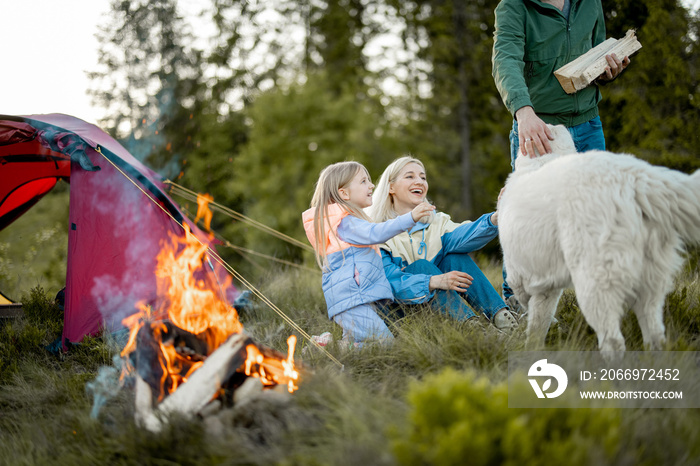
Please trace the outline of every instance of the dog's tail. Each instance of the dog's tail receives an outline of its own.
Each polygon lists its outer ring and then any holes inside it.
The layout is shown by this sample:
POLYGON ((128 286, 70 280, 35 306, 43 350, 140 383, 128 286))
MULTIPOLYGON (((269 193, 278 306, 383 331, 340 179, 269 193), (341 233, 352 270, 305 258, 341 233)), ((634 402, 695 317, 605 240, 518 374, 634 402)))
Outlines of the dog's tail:
POLYGON ((662 224, 670 224, 685 242, 700 243, 700 169, 691 175, 668 169, 663 169, 657 172, 659 176, 648 178, 638 186, 637 195, 637 200, 644 214, 650 218, 662 224))

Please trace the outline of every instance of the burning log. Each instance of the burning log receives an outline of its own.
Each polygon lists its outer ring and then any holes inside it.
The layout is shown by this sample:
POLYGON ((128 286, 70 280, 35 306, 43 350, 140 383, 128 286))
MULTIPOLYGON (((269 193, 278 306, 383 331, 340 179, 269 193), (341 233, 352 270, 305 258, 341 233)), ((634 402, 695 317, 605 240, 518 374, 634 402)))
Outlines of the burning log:
POLYGON ((197 414, 215 398, 226 381, 244 364, 247 357, 246 347, 252 340, 243 334, 235 334, 213 352, 181 387, 163 400, 154 410, 151 403, 153 397, 151 386, 140 377, 137 379, 136 392, 136 414, 137 422, 151 430, 160 430, 161 416, 174 413, 178 413, 190 418, 197 414))
POLYGON ((203 414, 204 410, 210 407, 210 403, 217 398, 236 375, 246 375, 237 379, 244 381, 235 384, 236 393, 233 397, 234 404, 241 402, 253 393, 261 392, 264 385, 271 386, 284 385, 294 382, 285 373, 283 361, 263 354, 280 357, 274 350, 258 346, 251 338, 244 334, 235 334, 213 352, 189 378, 153 409, 154 394, 150 384, 142 377, 140 371, 137 377, 135 401, 136 412, 135 417, 137 423, 150 430, 157 432, 162 429, 162 419, 176 413, 188 418, 203 414), (246 385, 246 390, 238 390, 242 385, 246 385))
POLYGON ((235 334, 215 350, 182 386, 165 399, 157 408, 165 414, 177 412, 187 415, 195 415, 211 401, 212 401, 232 374, 241 368, 247 358, 246 344, 252 342, 245 334, 235 334))
POLYGON ((162 421, 154 414, 152 406, 152 394, 150 386, 137 374, 135 377, 135 412, 134 416, 137 424, 153 432, 159 432, 162 428, 162 421))
POLYGON ((167 394, 175 390, 182 380, 198 367, 209 353, 206 343, 196 335, 179 328, 166 321, 150 322, 147 314, 142 321, 137 322, 132 330, 132 337, 122 353, 125 358, 125 375, 135 371, 141 380, 149 386, 153 397, 151 404, 157 403, 165 398, 167 394))
POLYGON ((235 390, 233 401, 234 401, 234 405, 238 405, 253 397, 262 392, 264 387, 262 383, 259 378, 250 377, 235 390))

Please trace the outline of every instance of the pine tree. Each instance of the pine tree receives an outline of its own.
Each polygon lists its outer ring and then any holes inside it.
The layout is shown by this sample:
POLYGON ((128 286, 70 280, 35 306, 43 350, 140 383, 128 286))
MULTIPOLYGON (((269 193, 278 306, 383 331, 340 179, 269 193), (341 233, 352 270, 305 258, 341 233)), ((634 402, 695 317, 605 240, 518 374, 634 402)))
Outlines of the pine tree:
POLYGON ((698 35, 698 19, 678 0, 610 0, 604 2, 608 37, 621 37, 629 29, 635 29, 643 48, 631 60, 631 64, 616 81, 602 88, 604 98, 600 107, 608 149, 615 151, 629 152, 658 164, 662 164, 689 172, 700 167, 700 136, 696 130, 700 125, 700 39, 698 35))
POLYGON ((408 139, 411 143, 411 151, 425 162, 429 177, 439 180, 431 186, 431 195, 440 209, 451 213, 457 218, 468 218, 493 209, 496 196, 508 171, 508 156, 507 141, 509 116, 500 102, 490 74, 493 24, 493 10, 498 2, 494 0, 484 0, 476 2, 425 0, 411 3, 393 2, 406 22, 404 41, 407 49, 417 49, 413 74, 407 84, 411 91, 411 121, 408 127, 408 139))

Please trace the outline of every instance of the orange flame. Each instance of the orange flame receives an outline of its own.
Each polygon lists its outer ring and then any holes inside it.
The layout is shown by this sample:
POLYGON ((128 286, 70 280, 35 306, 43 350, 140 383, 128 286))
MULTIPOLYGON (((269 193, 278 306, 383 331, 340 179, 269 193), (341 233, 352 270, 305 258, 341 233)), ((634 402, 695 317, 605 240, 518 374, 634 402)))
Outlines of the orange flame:
POLYGON ((172 234, 173 247, 162 249, 157 258, 158 296, 167 296, 160 303, 159 315, 167 316, 175 326, 197 335, 207 332, 207 342, 210 348, 216 348, 233 333, 240 333, 243 329, 235 309, 227 304, 219 294, 224 290, 218 291, 217 283, 211 283, 211 274, 201 274, 202 267, 208 266, 213 270, 213 264, 207 254, 207 245, 198 241, 185 225, 185 237, 180 238, 172 234))
MULTIPOLYGON (((135 368, 129 366, 127 356, 137 350, 139 330, 146 326, 156 341, 158 350, 157 356, 161 371, 159 401, 174 391, 188 379, 203 363, 202 359, 208 356, 234 333, 241 333, 243 329, 235 308, 225 303, 225 291, 231 284, 230 276, 222 284, 215 278, 213 265, 207 253, 207 246, 199 241, 185 225, 185 237, 170 233, 170 244, 164 244, 157 258, 156 274, 159 300, 154 309, 142 303, 138 305, 139 311, 121 321, 130 329, 129 339, 121 355, 127 362, 122 378, 135 368), (198 341, 205 342, 208 353, 194 358, 174 346, 173 339, 166 336, 169 331, 165 321, 193 335, 198 341)), ((296 337, 292 336, 288 340, 289 352, 286 360, 265 356, 253 345, 248 346, 247 358, 252 362, 245 361, 245 375, 260 377, 266 387, 284 383, 290 392, 298 388, 293 382, 299 380, 293 358, 296 337)))
POLYGON ((209 203, 213 201, 213 197, 207 193, 205 194, 198 193, 197 198, 198 210, 194 221, 195 225, 201 218, 204 222, 204 227, 207 232, 211 233, 211 229, 210 226, 213 215, 212 211, 209 207, 209 203))
POLYGON ((298 387, 293 382, 298 380, 299 375, 298 371, 296 371, 294 363, 294 352, 296 344, 296 336, 292 335, 287 339, 288 349, 288 353, 286 361, 281 361, 284 368, 284 375, 288 378, 287 387, 290 393, 294 392, 298 387))
POLYGON ((295 368, 293 359, 296 342, 296 336, 292 335, 287 339, 289 352, 286 360, 270 358, 263 355, 255 345, 249 345, 246 347, 247 353, 247 358, 245 362, 245 374, 254 377, 259 377, 264 386, 271 386, 285 383, 287 386, 287 390, 291 393, 298 389, 294 382, 298 380, 299 375, 295 368))

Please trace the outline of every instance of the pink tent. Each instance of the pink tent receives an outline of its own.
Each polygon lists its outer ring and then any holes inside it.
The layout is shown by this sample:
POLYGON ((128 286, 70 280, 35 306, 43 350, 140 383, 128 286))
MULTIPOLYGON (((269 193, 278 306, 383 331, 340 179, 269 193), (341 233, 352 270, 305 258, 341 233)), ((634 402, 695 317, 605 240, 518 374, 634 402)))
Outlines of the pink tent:
MULTIPOLYGON (((135 304, 140 301, 155 303, 158 298, 154 270, 162 242, 168 240, 170 232, 184 236, 184 231, 178 223, 187 224, 199 239, 209 245, 207 236, 183 215, 176 203, 165 192, 161 177, 141 163, 116 141, 96 126, 67 115, 0 116, 0 229, 4 228, 23 213, 51 189, 60 178, 70 182, 69 228, 63 341, 79 342, 85 335, 98 333, 102 327, 114 332, 122 327, 121 320, 136 311, 135 304)), ((225 271, 214 262, 216 277, 209 268, 210 280, 224 281, 225 271)), ((235 289, 230 286, 228 299, 235 299, 235 289)))

